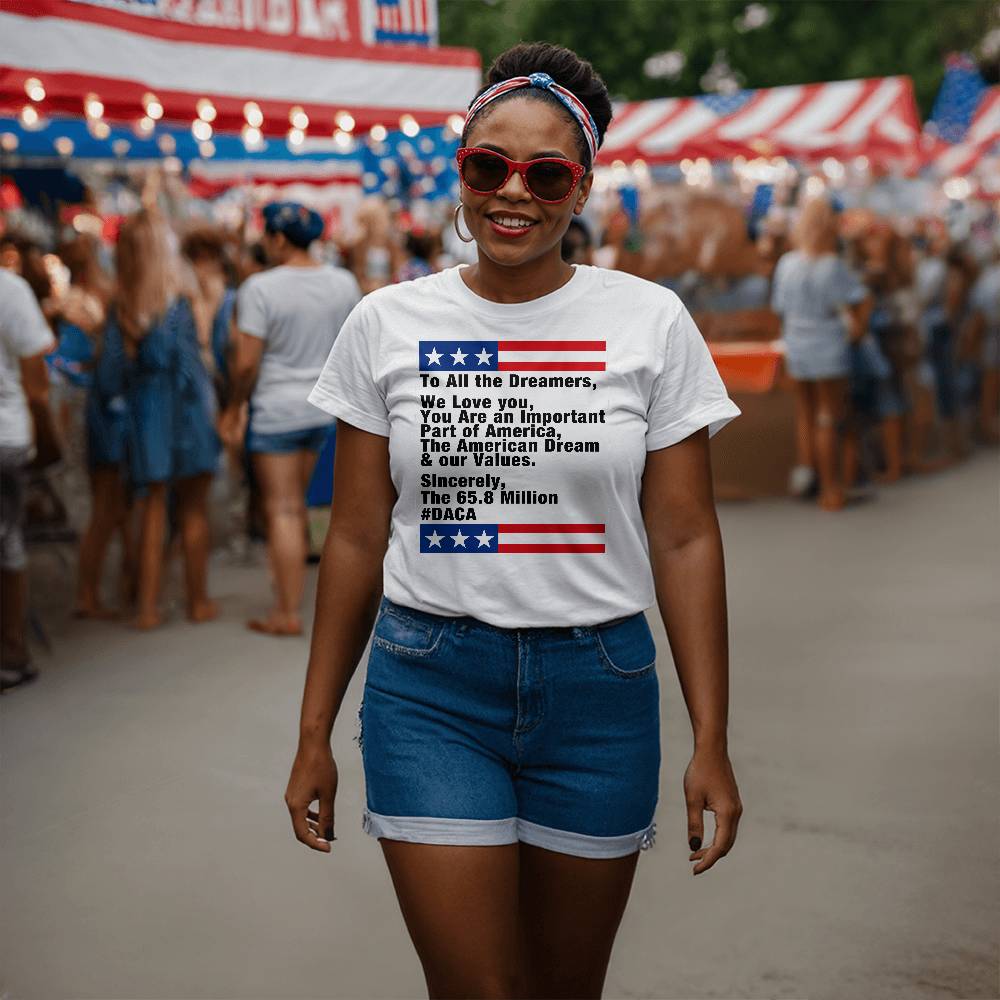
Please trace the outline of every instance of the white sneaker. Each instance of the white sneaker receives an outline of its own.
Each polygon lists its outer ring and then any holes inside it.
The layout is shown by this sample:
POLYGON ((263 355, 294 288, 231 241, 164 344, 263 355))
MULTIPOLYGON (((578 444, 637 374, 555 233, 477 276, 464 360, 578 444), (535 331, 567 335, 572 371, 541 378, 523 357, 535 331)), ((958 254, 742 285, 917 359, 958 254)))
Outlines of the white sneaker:
POLYGON ((789 477, 788 490, 791 495, 797 497, 804 497, 814 486, 816 479, 816 474, 812 467, 804 465, 798 465, 792 468, 789 477))

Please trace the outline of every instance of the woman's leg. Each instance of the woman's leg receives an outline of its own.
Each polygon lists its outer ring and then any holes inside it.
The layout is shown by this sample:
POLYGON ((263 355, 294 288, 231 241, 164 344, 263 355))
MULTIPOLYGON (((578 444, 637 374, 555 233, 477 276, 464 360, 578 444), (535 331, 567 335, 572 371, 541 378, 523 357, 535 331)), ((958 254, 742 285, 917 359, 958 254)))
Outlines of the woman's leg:
POLYGON ((820 506, 827 510, 840 510, 846 502, 840 467, 840 426, 844 418, 848 382, 846 378, 819 380, 815 382, 816 401, 815 424, 815 446, 820 482, 820 506))
POLYGON ((815 469, 816 464, 815 445, 815 431, 814 424, 816 403, 813 383, 809 381, 795 381, 796 437, 797 465, 815 469))
MULTIPOLYGON (((519 845, 485 846, 455 846, 435 845, 379 838, 404 920, 422 966, 430 1000, 496 998, 545 997, 549 994, 527 993, 519 962, 518 896, 519 845)), ((582 915, 573 912, 571 919, 576 921, 582 915)))
POLYGON ((159 607, 164 545, 166 530, 167 488, 165 483, 152 483, 147 486, 147 494, 139 503, 140 528, 138 564, 137 612, 134 624, 141 629, 151 629, 162 623, 159 607))
POLYGON ((266 619, 249 621, 250 628, 274 634, 299 634, 301 630, 301 607, 304 585, 306 550, 306 517, 301 458, 298 452, 284 453, 258 453, 253 456, 255 469, 261 489, 267 522, 269 555, 275 589, 275 606, 266 619))
POLYGON ((77 587, 74 613, 77 617, 100 618, 112 618, 115 614, 101 605, 100 590, 104 560, 109 542, 117 526, 123 522, 125 511, 125 495, 120 473, 116 467, 104 466, 93 469, 90 476, 91 488, 91 508, 89 522, 80 543, 77 587))
POLYGON ((521 965, 527 988, 526 997, 536 998, 601 998, 615 938, 629 898, 639 855, 638 850, 624 857, 609 859, 582 858, 520 843, 520 934, 521 965))
POLYGON ((207 567, 210 548, 210 535, 208 513, 208 495, 213 476, 207 473, 178 480, 176 485, 179 508, 178 513, 181 538, 184 554, 187 607, 188 618, 195 622, 205 622, 218 617, 217 605, 207 597, 207 567))

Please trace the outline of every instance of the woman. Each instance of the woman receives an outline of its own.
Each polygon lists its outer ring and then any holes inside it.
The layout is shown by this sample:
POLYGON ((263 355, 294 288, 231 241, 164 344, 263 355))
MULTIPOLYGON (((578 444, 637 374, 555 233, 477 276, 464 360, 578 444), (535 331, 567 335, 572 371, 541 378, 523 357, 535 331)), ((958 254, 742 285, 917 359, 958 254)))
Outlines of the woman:
POLYGON ((210 544, 207 504, 209 487, 218 462, 219 442, 214 428, 216 416, 213 386, 203 362, 190 300, 177 294, 177 263, 171 251, 164 222, 155 208, 145 208, 122 223, 116 251, 116 294, 95 379, 102 400, 123 394, 129 411, 128 456, 131 485, 141 494, 138 551, 136 628, 151 629, 162 623, 159 607, 164 545, 167 531, 167 490, 172 486, 176 492, 179 527, 184 555, 187 615, 192 622, 206 622, 217 617, 217 605, 207 595, 207 566, 210 544))
POLYGON ((593 159, 612 115, 606 87, 590 65, 566 49, 541 43, 517 45, 493 62, 487 88, 471 103, 459 151, 464 221, 478 245, 478 262, 372 292, 354 309, 310 398, 339 417, 333 512, 324 550, 298 749, 285 797, 297 839, 317 851, 330 852, 338 774, 328 744, 333 721, 374 624, 360 723, 367 792, 364 829, 379 840, 432 997, 599 996, 640 851, 654 843, 660 764, 659 692, 654 641, 644 611, 658 597, 694 728, 696 749, 686 772, 687 836, 696 875, 710 868, 733 844, 741 807, 727 748, 727 637, 722 547, 712 498, 708 438, 740 412, 728 398, 703 339, 674 294, 638 277, 561 260, 561 239, 591 193, 593 159), (714 838, 702 847, 704 809, 716 813, 714 838))
POLYGON ((239 290, 236 307, 238 333, 230 371, 228 404, 220 427, 227 444, 235 448, 241 439, 244 404, 250 400, 250 416, 246 444, 263 497, 276 602, 268 615, 247 621, 249 629, 275 636, 294 636, 302 633, 301 612, 307 552, 306 490, 333 420, 307 401, 308 392, 322 368, 343 321, 362 295, 355 279, 347 270, 316 262, 309 249, 324 230, 319 214, 295 203, 275 203, 265 207, 265 250, 276 267, 248 278, 239 290))
POLYGON ((811 487, 812 469, 819 470, 819 504, 825 511, 844 508, 846 497, 841 467, 839 429, 845 420, 850 359, 850 343, 864 332, 863 312, 867 294, 863 286, 837 254, 837 232, 835 212, 827 198, 813 198, 803 205, 792 236, 795 249, 781 256, 774 272, 771 306, 782 318, 782 335, 787 373, 795 380, 797 466, 793 471, 790 484, 793 493, 804 494, 811 487))

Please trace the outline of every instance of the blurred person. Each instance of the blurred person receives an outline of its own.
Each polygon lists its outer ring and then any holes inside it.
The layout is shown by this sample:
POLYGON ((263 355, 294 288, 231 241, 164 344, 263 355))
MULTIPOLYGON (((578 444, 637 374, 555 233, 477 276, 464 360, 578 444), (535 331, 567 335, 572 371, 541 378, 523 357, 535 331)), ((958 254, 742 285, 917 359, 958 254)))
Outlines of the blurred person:
POLYGON ((786 368, 795 383, 797 466, 791 471, 790 490, 800 496, 811 488, 815 469, 819 480, 819 505, 825 510, 840 510, 847 503, 843 477, 840 432, 847 416, 850 343, 862 335, 867 295, 863 285, 837 254, 837 232, 835 211, 828 199, 819 196, 804 203, 793 230, 793 249, 780 258, 773 273, 772 308, 781 316, 786 368))
POLYGON ((26 280, 7 269, 0 269, 0 591, 0 688, 6 690, 33 679, 38 673, 32 664, 26 638, 27 602, 27 558, 23 537, 25 471, 34 454, 34 441, 44 432, 54 435, 48 404, 49 380, 45 357, 55 346, 53 335, 26 280))
POLYGON ((980 369, 980 384, 976 424, 979 437, 984 443, 994 445, 1000 443, 1000 236, 996 236, 991 262, 983 268, 971 290, 969 297, 969 311, 962 340, 968 345, 965 352, 980 369))
POLYGON ((266 616, 249 620, 249 629, 280 637, 302 633, 301 609, 307 553, 306 491, 317 460, 334 420, 306 398, 325 362, 342 323, 362 295, 358 283, 349 271, 314 261, 309 248, 324 230, 321 216, 299 204, 283 202, 266 205, 264 245, 273 268, 248 278, 239 289, 237 304, 237 335, 231 371, 230 397, 220 425, 224 440, 236 447, 243 437, 243 404, 249 399, 250 410, 245 442, 264 503, 275 604, 266 616))
POLYGON ((134 548, 127 493, 123 477, 128 429, 127 408, 122 394, 104 401, 94 389, 93 376, 101 347, 108 306, 113 289, 99 262, 97 240, 83 234, 62 245, 58 251, 69 272, 70 287, 55 305, 59 345, 53 357, 55 366, 84 393, 84 439, 90 491, 89 519, 80 541, 74 615, 83 618, 109 618, 115 615, 99 598, 106 550, 111 539, 117 531, 122 543, 121 597, 129 603, 134 596, 134 548))
POLYGON ((395 282, 411 280, 432 273, 435 269, 432 263, 437 255, 439 242, 434 233, 421 227, 409 229, 404 241, 405 260, 395 274, 395 282))
POLYGON ((688 828, 677 837, 699 877, 732 849, 742 808, 726 744, 727 680, 723 554, 712 497, 709 438, 737 415, 700 332, 674 293, 632 275, 562 260, 561 247, 569 222, 583 212, 594 180, 593 161, 613 112, 606 86, 591 65, 564 47, 520 43, 496 58, 468 112, 457 156, 463 182, 453 224, 478 253, 477 262, 371 292, 352 310, 310 397, 339 420, 332 520, 324 547, 297 751, 285 797, 297 840, 315 851, 330 852, 338 778, 329 737, 353 672, 374 631, 358 726, 368 793, 362 824, 383 851, 431 996, 599 997, 640 856, 654 841, 661 736, 655 644, 644 612, 658 597, 697 737, 684 784, 688 828), (533 401, 503 428, 527 445, 528 407, 586 415, 591 453, 545 463, 498 448, 465 466, 423 444, 421 393, 436 392, 455 421, 515 386, 533 401), (552 362, 505 373, 491 353, 506 339, 602 344, 597 378, 552 362), (498 545, 496 519, 537 527, 538 521, 611 522, 574 525, 593 534, 564 545, 498 545), (491 472, 508 488, 559 487, 558 509, 492 493, 490 476, 431 476, 438 472, 491 472), (478 513, 473 519, 426 514, 427 491, 483 487, 470 497, 445 492, 478 513), (704 810, 715 812, 714 841, 702 847, 704 810), (491 366, 478 392, 465 370, 491 366))
POLYGON ((220 444, 215 429, 216 404, 210 377, 203 360, 191 301, 179 294, 178 264, 169 240, 165 221, 155 207, 146 207, 125 220, 121 228, 116 251, 116 291, 94 382, 105 401, 124 394, 129 412, 128 458, 131 485, 140 492, 136 627, 147 630, 163 623, 159 605, 167 527, 168 488, 175 489, 180 536, 184 556, 187 617, 193 622, 205 622, 217 617, 217 606, 208 598, 207 569, 210 541, 207 502, 211 481, 217 465, 220 444))
POLYGON ((217 226, 202 224, 188 230, 181 242, 181 252, 190 265, 194 274, 195 286, 192 290, 191 303, 202 353, 210 355, 212 372, 220 405, 225 406, 228 390, 228 360, 230 349, 231 328, 237 292, 232 288, 233 276, 228 255, 228 241, 225 233, 217 226))
POLYGON ((359 206, 354 220, 356 232, 347 250, 349 265, 363 294, 391 283, 394 275, 403 264, 402 248, 394 237, 390 209, 382 197, 369 197, 359 206))
POLYGON ((581 220, 574 218, 570 222, 561 244, 561 255, 563 260, 571 264, 582 264, 591 265, 593 261, 593 246, 589 228, 581 220))

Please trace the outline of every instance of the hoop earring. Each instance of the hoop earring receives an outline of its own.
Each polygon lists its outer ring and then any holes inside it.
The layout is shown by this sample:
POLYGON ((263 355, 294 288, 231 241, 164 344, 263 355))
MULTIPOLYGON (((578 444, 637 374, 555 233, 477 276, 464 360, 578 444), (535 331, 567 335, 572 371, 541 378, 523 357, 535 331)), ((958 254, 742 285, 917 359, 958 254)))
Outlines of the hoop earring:
POLYGON ((469 243, 474 241, 474 237, 470 236, 467 240, 461 233, 459 227, 459 214, 465 206, 460 202, 456 207, 453 217, 453 222, 456 233, 462 242, 469 243))

